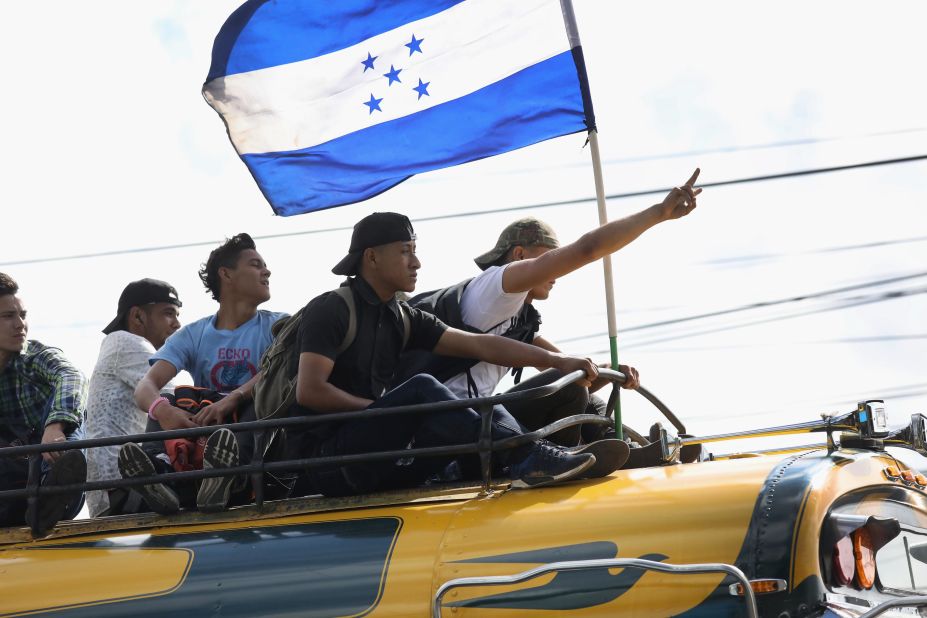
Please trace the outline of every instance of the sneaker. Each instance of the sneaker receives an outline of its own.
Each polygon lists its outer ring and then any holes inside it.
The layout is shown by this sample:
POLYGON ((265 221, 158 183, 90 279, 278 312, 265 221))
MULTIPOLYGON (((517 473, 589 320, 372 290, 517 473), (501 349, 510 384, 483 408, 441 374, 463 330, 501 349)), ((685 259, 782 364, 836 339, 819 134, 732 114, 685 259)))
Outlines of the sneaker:
POLYGON ((557 482, 575 478, 595 464, 596 459, 593 454, 570 454, 561 448, 549 443, 538 442, 524 459, 510 466, 510 472, 512 479, 511 487, 520 489, 537 487, 557 482))
MULTIPOLYGON (((37 503, 31 503, 27 506, 26 515, 26 523, 31 525, 34 537, 45 537, 49 532, 65 514, 68 507, 79 497, 81 492, 50 494, 39 497, 37 503), (34 512, 33 504, 38 504, 38 513, 34 512)), ((43 487, 74 484, 86 482, 87 461, 81 451, 65 451, 61 456, 51 467, 42 484, 43 487)))
MULTIPOLYGON (((123 478, 140 478, 158 475, 155 466, 141 447, 134 443, 126 443, 121 447, 118 457, 118 467, 123 478)), ((178 495, 164 483, 153 483, 148 485, 134 486, 130 488, 140 494, 150 509, 157 513, 165 515, 177 513, 181 507, 178 495)))
POLYGON ((580 474, 578 478, 586 479, 604 477, 621 468, 628 460, 630 453, 630 446, 621 440, 613 439, 603 439, 591 443, 569 448, 565 450, 572 455, 590 453, 595 456, 595 464, 580 474))
MULTIPOLYGON (((230 430, 224 428, 216 431, 207 439, 203 457, 203 470, 234 467, 238 465, 239 453, 237 440, 230 430)), ((197 494, 196 502, 199 510, 205 512, 214 512, 224 510, 228 502, 232 485, 236 477, 231 475, 222 477, 212 477, 203 479, 197 494)))

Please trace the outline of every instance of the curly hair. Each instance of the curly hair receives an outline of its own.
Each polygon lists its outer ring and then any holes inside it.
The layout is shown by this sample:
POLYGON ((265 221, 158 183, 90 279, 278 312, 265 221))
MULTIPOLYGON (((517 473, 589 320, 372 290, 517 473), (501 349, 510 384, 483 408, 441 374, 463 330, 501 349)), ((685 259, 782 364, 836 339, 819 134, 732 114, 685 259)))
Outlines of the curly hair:
POLYGON ((219 301, 220 291, 219 269, 223 267, 228 268, 234 268, 242 251, 257 248, 253 240, 247 233, 240 233, 226 240, 222 245, 211 251, 207 260, 201 267, 198 274, 203 284, 214 300, 219 301))
POLYGON ((17 282, 10 276, 4 273, 0 272, 0 296, 11 295, 15 295, 19 289, 17 282))

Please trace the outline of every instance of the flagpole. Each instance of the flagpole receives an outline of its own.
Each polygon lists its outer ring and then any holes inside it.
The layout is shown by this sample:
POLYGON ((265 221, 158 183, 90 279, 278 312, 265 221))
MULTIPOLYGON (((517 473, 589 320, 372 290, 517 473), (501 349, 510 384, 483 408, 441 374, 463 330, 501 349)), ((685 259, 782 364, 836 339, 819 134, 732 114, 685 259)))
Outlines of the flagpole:
MULTIPOLYGON (((571 0, 560 0, 561 7, 570 47, 581 79, 581 87, 589 131, 588 136, 592 160, 599 221, 600 227, 608 223, 601 160, 591 98, 579 34, 571 0)), ((617 331, 612 264, 610 255, 606 255, 602 260, 603 264, 611 367, 616 370, 618 366, 617 331)), ((615 428, 618 439, 623 439, 620 397, 620 389, 614 408, 615 428)))
MULTIPOLYGON (((618 370, 617 325, 611 255, 605 255, 602 260, 603 266, 609 341, 610 347, 610 360, 612 368, 618 370)), ((601 166, 601 161, 597 135, 597 131, 593 129, 589 134, 589 142, 593 166, 598 214, 600 226, 605 225, 608 221, 605 199, 604 182, 601 166)), ((623 439, 621 415, 620 389, 615 399, 615 429, 618 439, 623 439)))

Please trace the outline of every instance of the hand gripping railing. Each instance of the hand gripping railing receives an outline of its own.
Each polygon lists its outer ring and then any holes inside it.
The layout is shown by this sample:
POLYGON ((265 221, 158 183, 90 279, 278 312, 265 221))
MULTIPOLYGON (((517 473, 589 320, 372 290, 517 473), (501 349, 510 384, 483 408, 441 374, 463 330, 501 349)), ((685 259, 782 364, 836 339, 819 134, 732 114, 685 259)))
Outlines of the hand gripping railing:
POLYGON ((676 574, 700 574, 721 572, 736 578, 743 587, 748 618, 757 618, 758 614, 755 596, 748 579, 740 569, 732 565, 716 563, 677 565, 635 558, 624 559, 602 559, 556 562, 547 564, 510 576, 493 576, 458 578, 447 581, 438 588, 433 598, 432 611, 432 618, 441 618, 442 599, 448 591, 455 588, 485 586, 498 586, 516 584, 553 572, 558 572, 630 567, 676 574))

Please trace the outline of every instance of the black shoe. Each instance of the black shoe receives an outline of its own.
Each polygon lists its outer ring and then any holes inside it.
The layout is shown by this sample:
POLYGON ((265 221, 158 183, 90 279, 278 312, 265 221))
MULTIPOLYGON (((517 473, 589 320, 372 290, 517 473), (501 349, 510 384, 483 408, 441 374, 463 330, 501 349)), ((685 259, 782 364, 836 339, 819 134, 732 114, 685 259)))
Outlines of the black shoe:
MULTIPOLYGON (((224 428, 216 431, 207 439, 203 457, 203 470, 234 467, 238 465, 239 453, 237 440, 230 430, 224 428)), ((203 478, 197 494, 196 502, 199 510, 205 512, 214 512, 224 510, 229 500, 230 491, 236 476, 203 478)))
MULTIPOLYGON (((38 512, 34 512, 34 503, 28 504, 26 512, 26 523, 30 525, 34 537, 46 536, 49 532, 65 514, 68 507, 75 500, 79 498, 81 492, 47 494, 38 498, 38 512)), ((77 484, 86 482, 86 459, 81 451, 65 451, 52 466, 42 484, 43 487, 77 484)))
MULTIPOLYGON (((118 457, 118 467, 123 478, 139 478, 153 476, 157 474, 156 468, 142 448, 134 443, 126 443, 121 447, 118 457)), ((131 487, 131 489, 139 493, 152 511, 165 515, 177 513, 180 508, 179 497, 173 490, 163 483, 153 483, 151 484, 131 487)))
POLYGON ((604 439, 592 443, 569 448, 565 450, 571 454, 578 454, 591 453, 596 457, 595 464, 580 474, 578 478, 586 479, 591 478, 600 478, 606 476, 619 469, 626 463, 630 454, 630 446, 623 441, 615 439, 604 439))
POLYGON ((663 430, 663 426, 660 422, 656 422, 650 427, 648 437, 650 443, 660 442, 661 437, 661 431, 663 430))
POLYGON ((538 442, 524 459, 510 466, 510 472, 512 479, 511 488, 532 488, 575 478, 592 466, 596 460, 595 456, 591 454, 570 454, 561 448, 549 443, 538 442))

